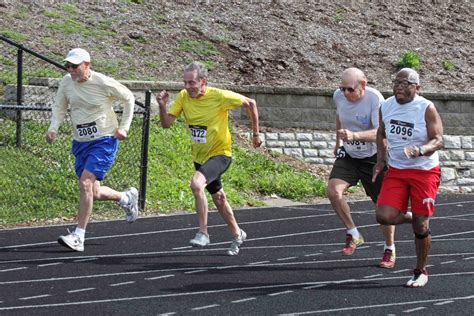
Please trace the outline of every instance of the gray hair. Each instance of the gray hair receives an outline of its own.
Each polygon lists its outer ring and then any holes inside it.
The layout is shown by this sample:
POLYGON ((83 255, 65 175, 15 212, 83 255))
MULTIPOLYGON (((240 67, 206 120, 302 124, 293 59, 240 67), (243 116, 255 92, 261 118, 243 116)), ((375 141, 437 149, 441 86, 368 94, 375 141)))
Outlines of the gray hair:
POLYGON ((204 64, 194 61, 193 62, 187 65, 184 70, 186 72, 191 72, 196 71, 198 79, 205 79, 207 80, 208 75, 208 71, 204 64))
POLYGON ((397 76, 402 73, 406 73, 408 75, 407 78, 408 81, 417 85, 420 85, 420 82, 419 75, 414 69, 410 68, 402 68, 401 70, 397 72, 397 76))

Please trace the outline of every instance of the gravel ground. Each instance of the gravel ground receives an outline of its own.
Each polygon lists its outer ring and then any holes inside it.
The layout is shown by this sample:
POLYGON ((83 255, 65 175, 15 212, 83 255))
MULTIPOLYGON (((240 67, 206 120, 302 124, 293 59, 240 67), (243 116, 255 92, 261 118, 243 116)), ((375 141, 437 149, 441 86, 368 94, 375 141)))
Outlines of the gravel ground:
POLYGON ((402 54, 410 50, 420 55, 422 84, 424 91, 473 93, 473 36, 472 29, 473 1, 294 1, 290 0, 232 1, 203 0, 199 1, 41 1, 0 1, 0 33, 15 32, 24 35, 22 43, 28 47, 61 61, 67 49, 80 46, 90 50, 97 67, 113 73, 116 78, 164 81, 181 81, 182 67, 192 60, 205 61, 211 68, 210 78, 212 82, 231 84, 329 88, 337 87, 341 70, 355 65, 365 71, 369 79, 369 84, 383 91, 390 91, 391 82, 402 54))

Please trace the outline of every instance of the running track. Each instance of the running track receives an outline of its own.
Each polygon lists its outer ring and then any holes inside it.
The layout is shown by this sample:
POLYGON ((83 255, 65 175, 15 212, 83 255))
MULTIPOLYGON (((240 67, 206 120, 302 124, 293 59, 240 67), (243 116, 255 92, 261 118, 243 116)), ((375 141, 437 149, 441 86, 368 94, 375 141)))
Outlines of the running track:
POLYGON ((474 233, 474 195, 440 195, 437 200, 436 215, 431 222, 433 241, 429 262, 429 284, 421 289, 404 288, 415 262, 413 237, 410 225, 398 226, 396 234, 397 266, 391 270, 377 268, 382 252, 382 236, 374 217, 373 205, 369 201, 351 202, 354 219, 367 242, 350 257, 340 256, 345 233, 330 206, 326 204, 237 210, 236 215, 242 227, 249 235, 238 257, 228 257, 224 253, 229 244, 229 232, 216 212, 211 213, 209 220, 212 245, 202 249, 189 248, 186 244, 196 231, 196 215, 165 216, 139 219, 134 225, 121 221, 97 222, 89 225, 85 253, 71 252, 56 243, 57 236, 66 232, 66 226, 54 226, 0 231, 0 315, 277 315, 281 314, 302 315, 324 314, 329 315, 463 315, 472 314, 474 309, 474 233))

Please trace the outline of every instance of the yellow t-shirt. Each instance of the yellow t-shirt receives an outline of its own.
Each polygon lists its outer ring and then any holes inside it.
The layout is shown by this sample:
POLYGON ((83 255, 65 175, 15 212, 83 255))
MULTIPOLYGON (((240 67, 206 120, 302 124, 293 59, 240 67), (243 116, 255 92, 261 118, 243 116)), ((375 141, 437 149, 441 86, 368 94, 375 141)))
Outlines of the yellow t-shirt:
POLYGON ((168 113, 178 118, 183 113, 187 127, 188 127, 192 144, 192 156, 194 161, 200 164, 204 164, 209 158, 219 155, 232 156, 231 145, 231 135, 228 126, 228 111, 241 106, 246 97, 234 92, 210 87, 207 87, 204 95, 198 98, 191 98, 185 89, 180 91, 168 113))

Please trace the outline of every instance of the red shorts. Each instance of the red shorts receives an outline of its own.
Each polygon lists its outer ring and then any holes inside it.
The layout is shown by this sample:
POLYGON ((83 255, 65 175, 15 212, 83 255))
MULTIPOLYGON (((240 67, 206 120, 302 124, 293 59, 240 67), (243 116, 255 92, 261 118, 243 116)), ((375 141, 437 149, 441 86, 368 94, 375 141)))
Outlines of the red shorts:
POLYGON ((434 212, 434 207, 437 191, 440 181, 440 165, 429 170, 407 169, 398 169, 390 167, 384 177, 380 194, 377 202, 377 206, 386 205, 393 207, 406 214, 408 206, 408 200, 410 199, 412 212, 419 215, 432 216, 434 212))

